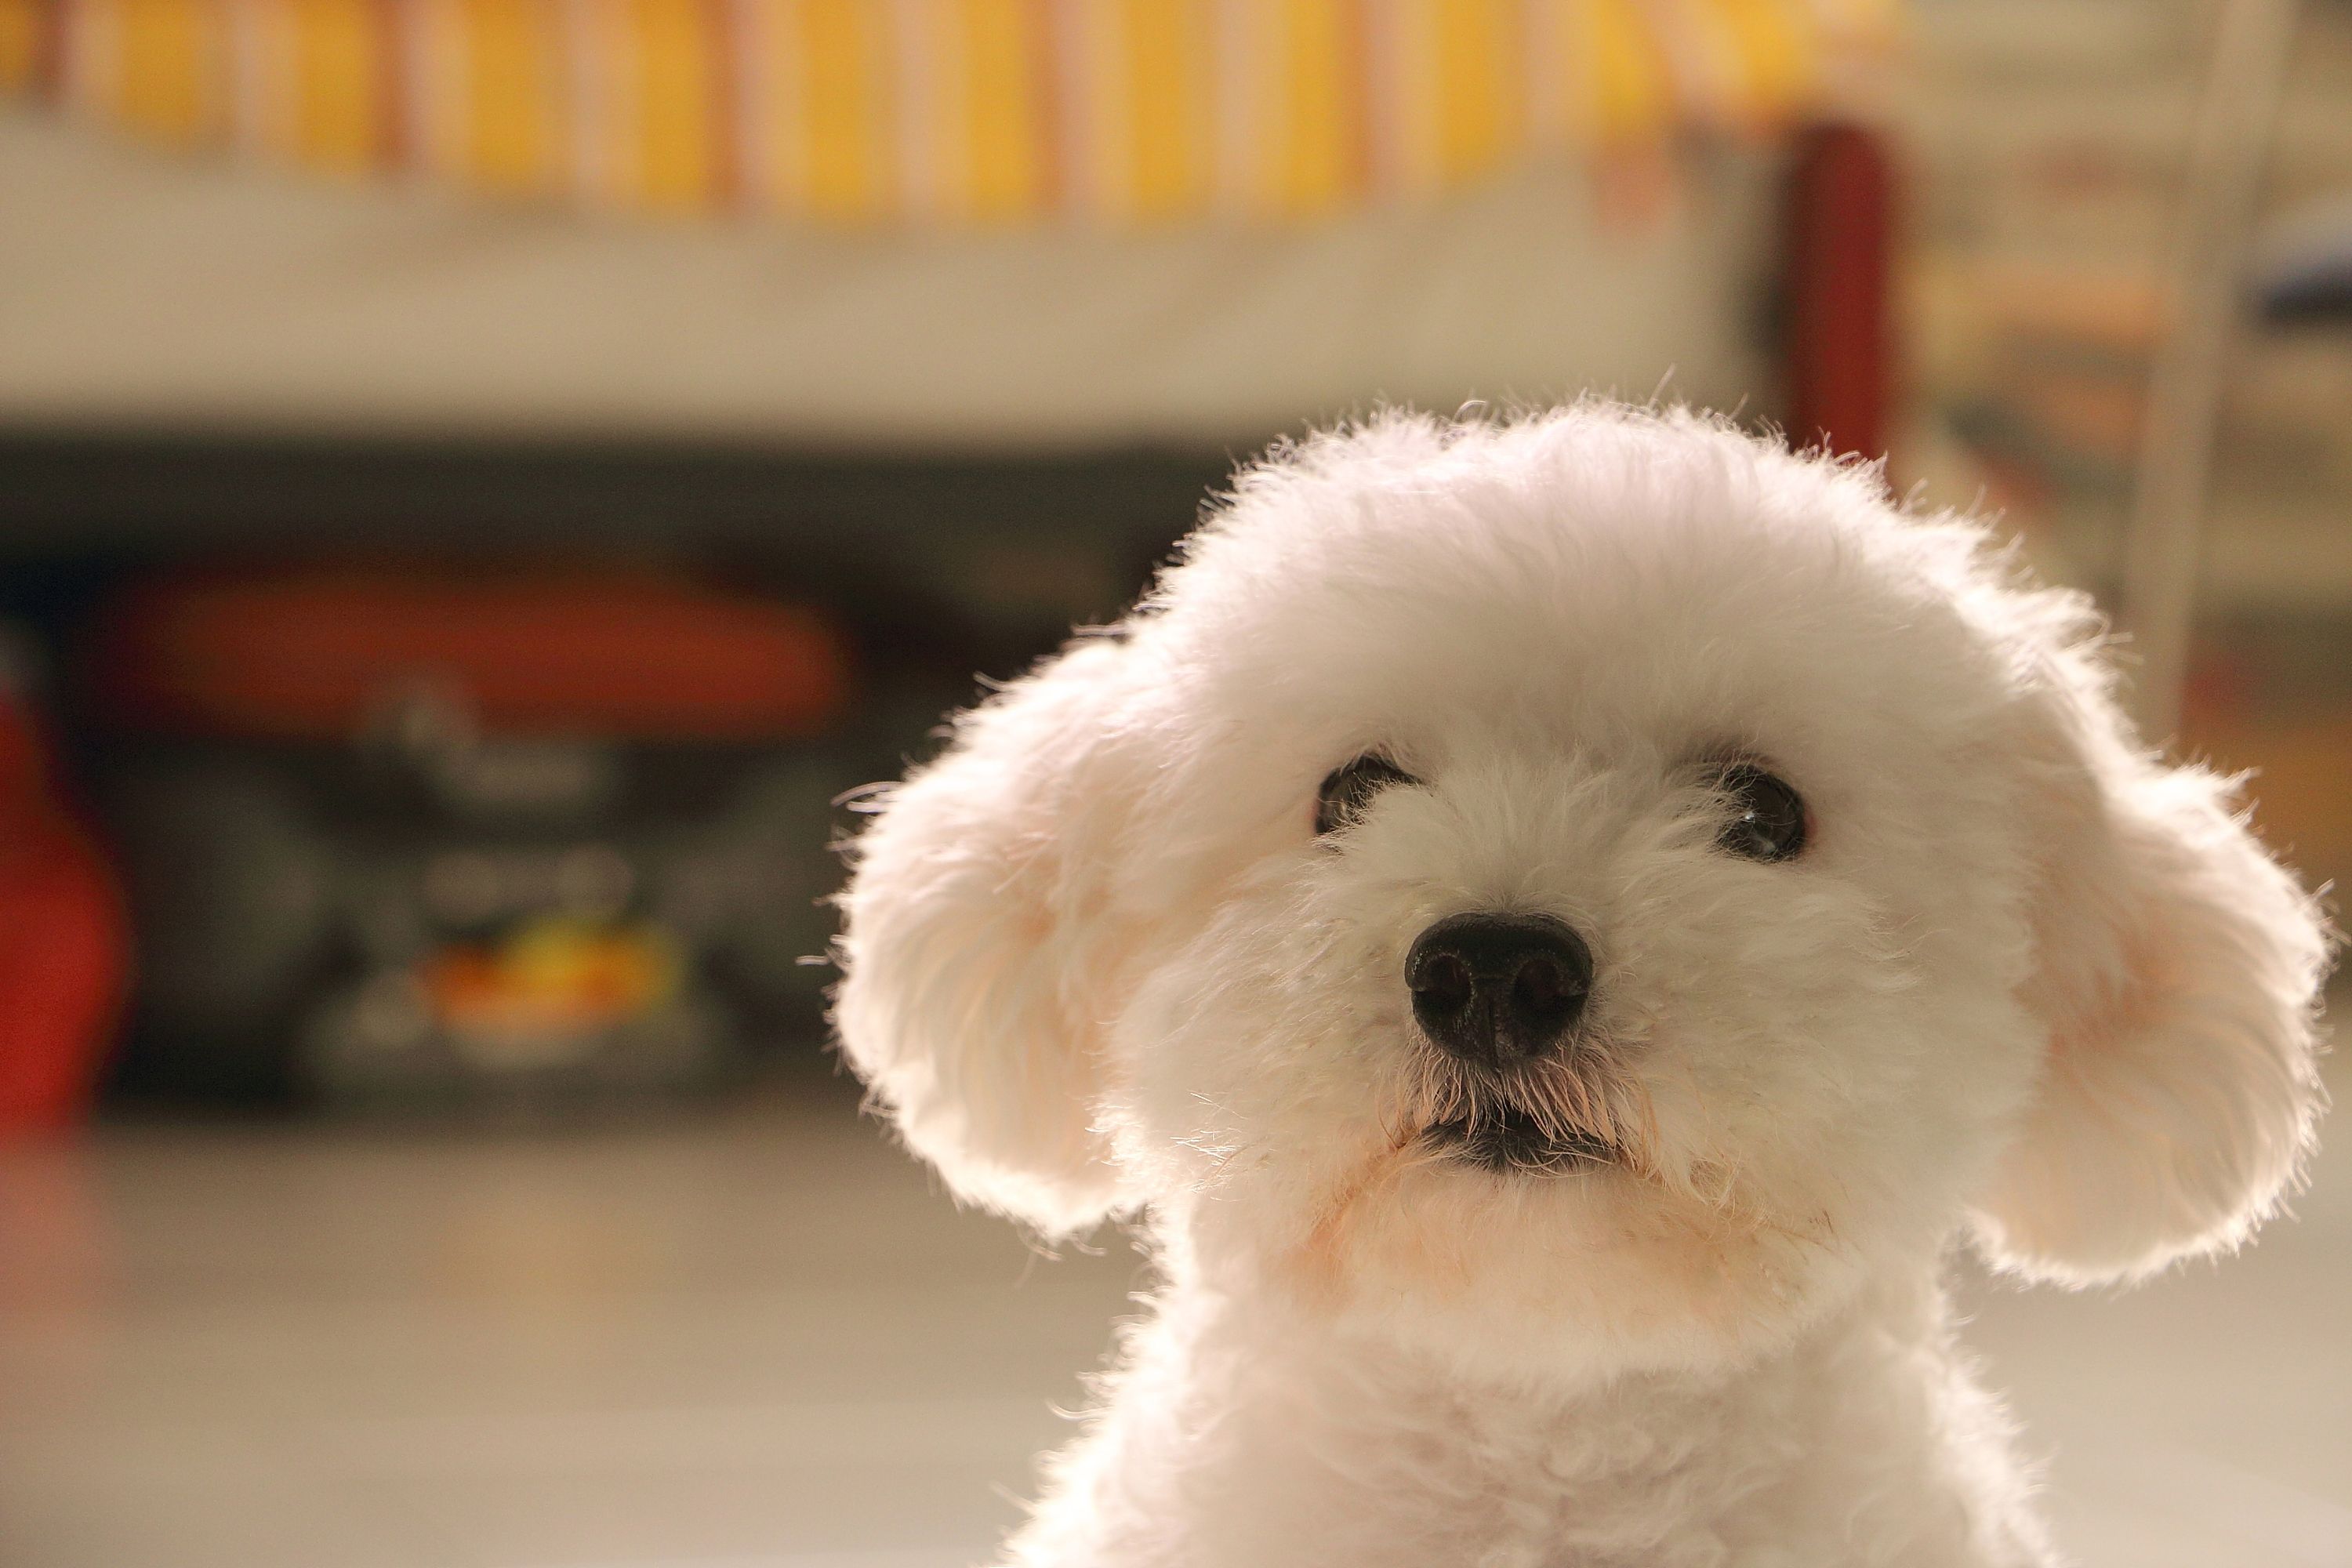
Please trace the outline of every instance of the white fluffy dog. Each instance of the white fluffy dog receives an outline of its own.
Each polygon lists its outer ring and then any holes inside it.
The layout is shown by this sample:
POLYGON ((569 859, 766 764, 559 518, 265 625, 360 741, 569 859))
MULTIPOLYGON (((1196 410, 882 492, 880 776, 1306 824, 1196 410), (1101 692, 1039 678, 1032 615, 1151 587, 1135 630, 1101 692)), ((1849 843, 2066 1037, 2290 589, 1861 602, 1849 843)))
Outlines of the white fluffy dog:
POLYGON ((894 790, 857 847, 836 1016, 847 1058, 957 1194, 1056 1234, 1139 1213, 1165 1284, 1007 1560, 1045 1568, 1945 1564, 2050 1563, 2000 1413, 1954 1346, 1939 1273, 1956 1236, 2014 1273, 2068 1284, 2131 1279, 2243 1240, 2294 1179, 2317 1113, 2313 1007, 2327 949, 2315 908, 2234 815, 2229 781, 2153 759, 2117 714, 2084 601, 2025 584, 1975 526, 1898 511, 1873 470, 1796 456, 1698 417, 1590 405, 1507 423, 1391 417, 1293 447, 1251 470, 1131 618, 1073 647, 964 717, 948 752, 894 790))

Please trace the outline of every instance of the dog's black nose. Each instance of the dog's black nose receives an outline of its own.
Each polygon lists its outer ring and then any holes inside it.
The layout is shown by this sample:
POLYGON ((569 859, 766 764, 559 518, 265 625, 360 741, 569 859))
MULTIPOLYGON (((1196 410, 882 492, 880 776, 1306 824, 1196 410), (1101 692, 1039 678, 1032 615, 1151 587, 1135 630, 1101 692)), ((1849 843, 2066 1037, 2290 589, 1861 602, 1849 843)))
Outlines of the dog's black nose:
POLYGON ((1432 925, 1413 942, 1404 973, 1417 1019, 1433 1044, 1466 1062, 1497 1068, 1540 1057, 1553 1048, 1583 1012, 1594 975, 1591 951, 1576 932, 1560 921, 1544 915, 1469 913, 1449 917, 1432 925))

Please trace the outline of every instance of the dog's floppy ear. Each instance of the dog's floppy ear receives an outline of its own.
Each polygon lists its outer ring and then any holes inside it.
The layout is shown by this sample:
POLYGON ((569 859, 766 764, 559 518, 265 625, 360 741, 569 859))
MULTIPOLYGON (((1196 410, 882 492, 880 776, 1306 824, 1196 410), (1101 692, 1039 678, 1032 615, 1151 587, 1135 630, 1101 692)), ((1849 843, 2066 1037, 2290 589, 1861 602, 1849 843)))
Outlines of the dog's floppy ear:
POLYGON ((2042 874, 2033 921, 2037 966, 2023 996, 2048 1031, 2038 1099, 1975 1214, 1978 1244, 1997 1264, 2032 1277, 2076 1285, 2144 1276, 2183 1256, 2235 1247, 2271 1212, 2298 1174, 2323 1098, 2315 1069, 2315 1001, 2326 964, 2328 940, 2315 903, 2253 837, 2234 802, 2232 783, 2199 768, 2168 768, 2137 747, 2092 657, 2071 648, 2045 664, 2032 744, 2043 763, 2034 805, 2042 874))
POLYGON ((1081 1229, 1119 1204, 1117 1179, 1094 1119, 1101 1090, 1094 999, 1115 954, 1118 922, 1107 907, 1122 836, 1142 782, 1125 766, 1137 752, 1127 647, 1099 638, 1079 643, 961 718, 949 751, 884 795, 876 819, 855 845, 856 871, 842 897, 844 979, 833 1012, 843 1051, 917 1152, 936 1163, 957 1195, 1060 1234, 1081 1229))

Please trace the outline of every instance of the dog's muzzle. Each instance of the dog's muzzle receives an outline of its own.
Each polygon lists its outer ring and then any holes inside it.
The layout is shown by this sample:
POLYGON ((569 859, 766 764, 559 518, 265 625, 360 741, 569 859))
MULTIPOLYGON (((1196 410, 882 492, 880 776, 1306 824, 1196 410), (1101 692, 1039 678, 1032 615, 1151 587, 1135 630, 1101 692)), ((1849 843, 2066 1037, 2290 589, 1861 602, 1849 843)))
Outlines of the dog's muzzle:
POLYGON ((1500 1069, 1536 1060, 1555 1052, 1582 1014, 1592 985, 1593 964, 1590 948, 1573 930, 1557 919, 1545 915, 1469 913, 1442 919, 1422 933, 1408 954, 1404 971, 1415 1017, 1431 1043, 1453 1057, 1483 1068, 1500 1069))

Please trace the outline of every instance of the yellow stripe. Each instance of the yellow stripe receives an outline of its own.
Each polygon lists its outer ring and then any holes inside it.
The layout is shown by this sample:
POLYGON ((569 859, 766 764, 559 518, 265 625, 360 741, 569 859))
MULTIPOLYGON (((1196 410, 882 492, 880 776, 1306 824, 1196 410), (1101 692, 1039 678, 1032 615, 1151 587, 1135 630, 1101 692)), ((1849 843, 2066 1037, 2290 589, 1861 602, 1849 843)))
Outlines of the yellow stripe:
POLYGON ((1128 184, 1131 212, 1145 219, 1161 219, 1200 208, 1209 197, 1213 174, 1211 152, 1211 22, 1199 0, 1122 0, 1120 10, 1122 57, 1114 79, 1124 88, 1124 119, 1129 131, 1128 184))
POLYGON ((1267 0, 1281 6, 1275 45, 1278 90, 1271 138, 1272 161, 1266 171, 1268 204, 1275 212, 1289 216, 1318 216, 1340 206, 1358 190, 1357 104, 1362 72, 1355 52, 1360 44, 1346 0, 1267 0))
POLYGON ((463 58, 463 168, 476 180, 493 190, 514 194, 544 194, 560 187, 564 162, 560 138, 564 129, 559 50, 561 17, 551 0, 464 0, 459 23, 463 58))
POLYGON ((1502 162, 1524 134, 1525 105, 1515 17, 1517 0, 1437 0, 1431 65, 1435 79, 1435 164, 1443 179, 1458 180, 1486 174, 1502 162))
MULTIPOLYGON (((1750 130, 1783 122, 1822 94, 1832 54, 1885 46, 1898 0, 736 0, 755 14, 772 101, 751 105, 778 207, 831 219, 875 220, 905 202, 898 98, 910 79, 927 97, 915 119, 944 214, 989 221, 1031 217, 1058 204, 1064 102, 1082 101, 1087 143, 1071 145, 1108 212, 1159 220, 1203 209, 1231 174, 1248 206, 1274 216, 1313 217, 1359 200, 1366 184, 1366 102, 1391 120, 1398 171, 1414 189, 1459 184, 1528 154, 1568 120, 1601 143, 1656 145, 1682 119, 1717 112, 1750 130), (1368 83, 1366 16, 1383 7, 1400 22, 1395 82, 1368 83), (1569 113, 1530 124, 1529 71, 1557 72, 1569 113), (1560 59, 1530 61, 1528 19, 1540 6, 1560 59), (1696 42, 1697 69, 1679 79, 1659 32, 1696 42), (1083 58, 1055 58, 1055 48, 1082 37, 1083 58)), ((540 194, 566 188, 578 142, 615 169, 623 199, 673 210, 715 205, 731 164, 727 33, 715 0, 395 0, 421 31, 427 162, 490 190, 540 194), (600 122, 573 122, 572 47, 598 64, 600 122)), ((0 89, 30 80, 49 5, 68 7, 78 23, 77 85, 118 121, 167 141, 190 142, 226 128, 233 88, 257 95, 245 113, 268 145, 317 165, 352 171, 381 163, 388 94, 405 75, 374 0, 0 0, 0 89), (250 17, 253 78, 233 71, 231 20, 250 17)))
POLYGON ((269 64, 283 84, 274 99, 284 107, 283 118, 271 126, 272 140, 312 164, 344 172, 362 171, 380 155, 380 130, 385 115, 386 64, 370 0, 293 0, 281 16, 279 48, 269 64))
POLYGON ((687 210, 709 202, 717 194, 720 163, 717 142, 716 92, 719 54, 709 10, 693 0, 628 0, 634 72, 629 96, 635 110, 637 198, 656 209, 687 210))
POLYGON ((224 109, 220 80, 224 31, 221 8, 206 0, 114 0, 118 53, 112 108, 131 126, 173 142, 189 142, 220 129, 224 109))
POLYGON ((961 174, 961 200, 950 202, 978 218, 998 220, 1034 214, 1044 207, 1049 192, 1050 157, 1040 111, 1044 85, 1037 69, 1043 53, 1042 17, 1026 0, 958 0, 950 57, 960 63, 961 123, 942 126, 950 141, 940 167, 961 174))
POLYGON ((839 219, 872 219, 882 214, 894 188, 887 135, 888 95, 885 72, 890 41, 876 0, 799 0, 795 37, 799 47, 795 73, 800 98, 804 198, 812 214, 839 219))
POLYGON ((1580 85, 1591 132, 1596 141, 1605 142, 1652 139, 1667 131, 1672 113, 1671 87, 1653 37, 1630 0, 1583 0, 1578 10, 1577 38, 1585 64, 1580 85))
POLYGON ((1787 119, 1809 89, 1815 76, 1815 62, 1805 18, 1798 15, 1799 0, 1704 0, 1700 8, 1717 30, 1721 48, 1729 57, 1735 94, 1734 113, 1748 124, 1772 124, 1787 119))
POLYGON ((37 56, 41 20, 38 7, 45 0, 0 0, 0 90, 20 89, 31 84, 37 56))

